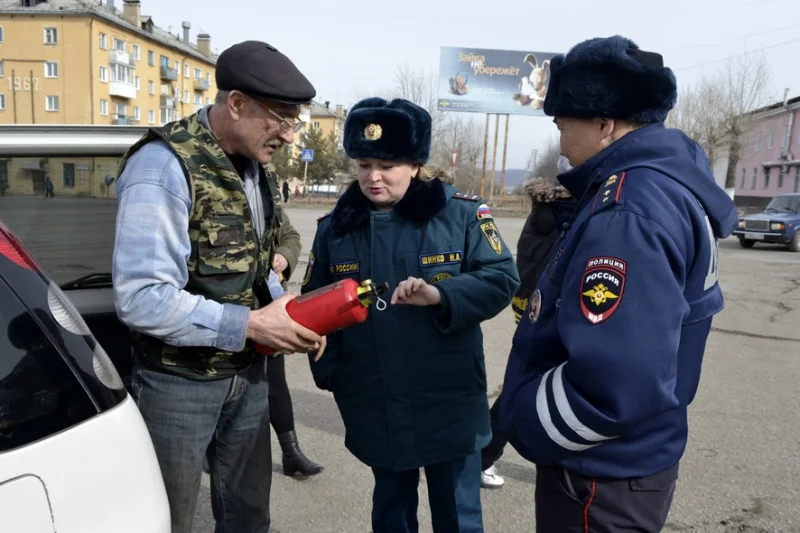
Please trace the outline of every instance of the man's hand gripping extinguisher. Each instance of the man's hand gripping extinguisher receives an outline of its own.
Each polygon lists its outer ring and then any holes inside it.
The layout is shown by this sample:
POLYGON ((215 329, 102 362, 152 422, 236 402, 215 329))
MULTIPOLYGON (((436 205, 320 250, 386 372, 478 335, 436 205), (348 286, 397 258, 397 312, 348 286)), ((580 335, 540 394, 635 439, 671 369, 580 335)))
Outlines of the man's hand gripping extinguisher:
MULTIPOLYGON (((362 323, 368 318, 369 308, 374 299, 378 302, 376 306, 380 312, 386 308, 386 302, 379 297, 390 289, 387 282, 377 286, 370 280, 365 280, 360 284, 354 280, 348 278, 320 288, 300 296, 289 302, 286 307, 286 311, 294 321, 322 336, 362 323)), ((256 344, 257 351, 263 355, 272 355, 276 350, 268 346, 256 344)))

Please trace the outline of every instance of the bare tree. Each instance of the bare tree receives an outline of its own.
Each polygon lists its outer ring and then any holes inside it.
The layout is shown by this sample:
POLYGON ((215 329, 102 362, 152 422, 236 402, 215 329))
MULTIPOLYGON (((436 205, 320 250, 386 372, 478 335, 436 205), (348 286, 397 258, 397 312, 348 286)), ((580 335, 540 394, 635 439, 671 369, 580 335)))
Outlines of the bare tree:
POLYGON ((741 156, 742 146, 742 137, 746 132, 751 114, 769 101, 768 86, 771 78, 769 66, 763 54, 755 58, 743 56, 727 63, 721 75, 723 94, 722 108, 725 133, 729 140, 729 157, 725 183, 725 189, 733 199, 735 188, 736 170, 741 156))
POLYGON ((537 178, 543 178, 549 181, 554 181, 558 173, 558 160, 561 152, 558 139, 551 136, 546 140, 542 148, 532 150, 527 166, 527 172, 526 179, 537 178))
POLYGON ((680 92, 678 103, 669 115, 667 123, 670 127, 680 129, 703 147, 707 154, 712 169, 718 155, 719 148, 726 134, 725 127, 724 112, 726 97, 724 85, 720 75, 710 77, 705 75, 696 86, 690 86, 680 92))

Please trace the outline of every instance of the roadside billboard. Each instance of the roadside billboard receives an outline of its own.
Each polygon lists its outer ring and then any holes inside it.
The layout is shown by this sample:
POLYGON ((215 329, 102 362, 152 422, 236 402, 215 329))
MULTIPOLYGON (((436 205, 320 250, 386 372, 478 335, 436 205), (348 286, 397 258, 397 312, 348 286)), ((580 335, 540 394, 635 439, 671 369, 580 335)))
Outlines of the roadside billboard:
POLYGON ((441 47, 438 95, 438 110, 452 111, 543 116, 543 105, 550 78, 549 73, 550 60, 558 53, 550 52, 518 51, 453 47, 441 47))

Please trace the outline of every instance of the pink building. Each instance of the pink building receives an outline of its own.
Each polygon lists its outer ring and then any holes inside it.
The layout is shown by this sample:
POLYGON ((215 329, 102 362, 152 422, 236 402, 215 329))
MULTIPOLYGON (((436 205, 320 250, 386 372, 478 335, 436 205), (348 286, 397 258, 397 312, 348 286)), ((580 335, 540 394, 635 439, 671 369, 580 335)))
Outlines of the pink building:
POLYGON ((742 155, 736 170, 736 189, 735 196, 737 204, 759 206, 766 205, 771 198, 784 193, 800 192, 800 96, 759 109, 754 115, 748 130, 744 137, 742 155))

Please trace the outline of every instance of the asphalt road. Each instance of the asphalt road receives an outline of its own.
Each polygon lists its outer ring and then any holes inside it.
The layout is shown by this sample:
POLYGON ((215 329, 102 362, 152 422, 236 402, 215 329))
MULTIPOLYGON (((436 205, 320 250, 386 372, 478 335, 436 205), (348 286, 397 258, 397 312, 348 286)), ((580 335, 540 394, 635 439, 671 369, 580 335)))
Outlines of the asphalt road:
MULTIPOLYGON (((800 335, 800 256, 777 247, 757 246, 752 250, 741 250, 736 240, 721 243, 720 277, 726 298, 726 310, 717 317, 708 345, 700 389, 690 411, 690 439, 682 465, 679 486, 666 531, 709 533, 800 533, 800 335)), ((272 492, 273 532, 353 533, 370 531, 371 470, 354 459, 343 446, 344 430, 332 397, 314 387, 305 357, 289 357, 287 367, 301 447, 313 459, 325 465, 323 474, 306 480, 289 479, 281 474, 279 445, 273 441, 275 469, 272 492)), ((21 234, 48 270, 55 270, 62 281, 94 270, 108 271, 111 251, 96 239, 99 233, 113 240, 113 205, 91 200, 0 199, 0 218, 21 234)), ((534 530, 534 468, 509 447, 497 466, 507 483, 501 490, 482 491, 486 532, 529 533, 534 530)), ((514 325, 510 309, 483 325, 491 397, 495 396, 500 387, 514 325)), ((289 215, 303 237, 303 256, 292 281, 295 292, 304 269, 320 210, 289 208, 289 215)), ((207 477, 203 480, 195 532, 213 532, 207 477)), ((496 219, 503 237, 514 249, 523 219, 496 219)), ((431 531, 425 483, 420 484, 420 531, 431 531)))

